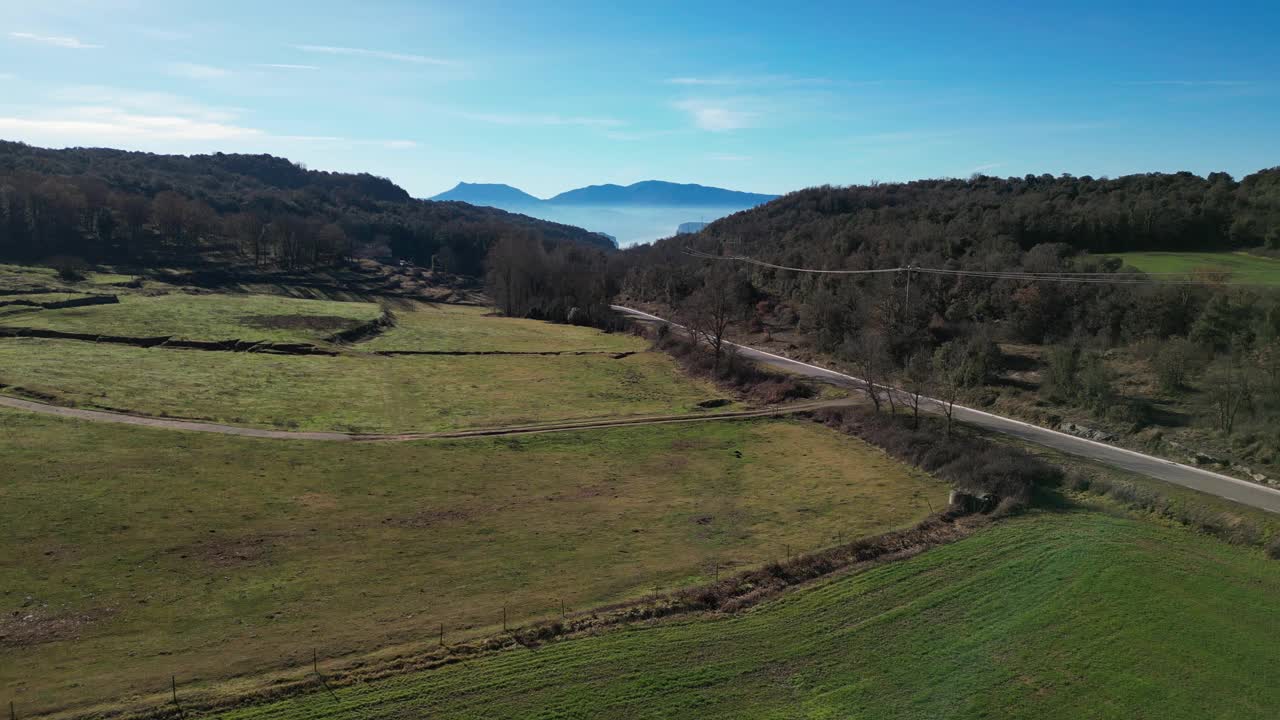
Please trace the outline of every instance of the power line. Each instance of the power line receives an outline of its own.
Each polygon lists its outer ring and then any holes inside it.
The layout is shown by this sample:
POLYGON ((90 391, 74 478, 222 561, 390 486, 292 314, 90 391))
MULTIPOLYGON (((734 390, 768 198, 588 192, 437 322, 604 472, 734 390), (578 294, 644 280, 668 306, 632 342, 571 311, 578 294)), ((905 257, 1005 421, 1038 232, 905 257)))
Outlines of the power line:
POLYGON ((685 247, 684 254, 702 259, 744 263, 767 268, 813 274, 864 275, 908 272, 916 272, 928 274, 998 280, 1013 280, 1086 284, 1139 285, 1246 286, 1266 286, 1270 284, 1258 282, 1232 282, 1225 277, 1238 274, 1265 273, 1269 271, 1243 271, 1239 273, 1215 273, 1209 270, 1207 274, 1220 274, 1225 278, 1221 280, 1197 279, 1198 272, 1169 272, 1153 273, 1131 272, 1067 272, 1051 273, 1024 271, 969 270, 912 266, 857 270, 808 268, 780 265, 738 255, 715 255, 685 247))
POLYGON ((872 274, 900 272, 908 268, 892 268, 861 270, 824 269, 814 269, 790 267, 765 262, 742 256, 718 256, 693 250, 687 249, 684 254, 704 259, 742 262, 768 268, 818 274, 872 274))

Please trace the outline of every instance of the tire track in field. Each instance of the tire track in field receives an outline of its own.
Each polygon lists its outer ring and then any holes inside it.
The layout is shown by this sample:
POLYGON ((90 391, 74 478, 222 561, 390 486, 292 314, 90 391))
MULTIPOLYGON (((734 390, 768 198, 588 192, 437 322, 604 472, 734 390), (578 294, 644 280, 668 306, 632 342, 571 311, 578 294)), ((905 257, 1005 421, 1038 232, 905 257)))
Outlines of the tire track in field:
POLYGON ((569 421, 424 433, 351 433, 324 431, 298 431, 257 428, 194 420, 184 420, 110 411, 68 407, 8 396, 0 395, 0 406, 42 414, 85 421, 131 425, 153 428, 267 439, 342 442, 399 442, 440 439, 456 439, 578 431, 631 426, 735 420, 782 416, 832 407, 849 406, 853 401, 847 400, 829 401, 776 406, 752 410, 656 416, 646 416, 584 421, 569 421))

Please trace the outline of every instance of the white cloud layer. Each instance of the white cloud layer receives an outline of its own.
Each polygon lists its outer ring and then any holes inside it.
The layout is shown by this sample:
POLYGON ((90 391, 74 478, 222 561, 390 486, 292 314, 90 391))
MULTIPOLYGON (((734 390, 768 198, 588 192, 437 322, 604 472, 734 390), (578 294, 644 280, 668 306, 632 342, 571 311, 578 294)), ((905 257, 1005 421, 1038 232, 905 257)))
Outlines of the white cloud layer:
POLYGON ((205 106, 189 99, 162 93, 138 92, 107 87, 89 86, 61 89, 48 94, 56 105, 24 115, 0 116, 0 137, 51 147, 90 146, 124 147, 159 152, 285 152, 289 144, 306 143, 311 145, 323 143, 370 146, 398 150, 416 148, 417 142, 400 139, 351 139, 333 136, 311 136, 275 134, 240 121, 241 110, 205 106))
POLYGON ((218 141, 263 136, 262 130, 226 123, 214 122, 175 115, 147 115, 135 113, 117 107, 83 106, 68 108, 31 117, 0 117, 0 135, 21 137, 37 144, 109 145, 114 142, 132 142, 141 139, 170 140, 214 140, 218 141))

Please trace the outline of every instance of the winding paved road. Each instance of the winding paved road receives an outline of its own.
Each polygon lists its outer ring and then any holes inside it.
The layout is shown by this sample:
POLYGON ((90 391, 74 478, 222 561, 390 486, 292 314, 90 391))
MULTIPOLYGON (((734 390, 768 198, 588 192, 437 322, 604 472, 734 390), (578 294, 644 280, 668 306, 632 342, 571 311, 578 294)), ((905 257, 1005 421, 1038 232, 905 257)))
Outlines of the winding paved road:
MULTIPOLYGON (((953 410, 955 419, 980 428, 1012 436, 1066 453, 1090 459, 1136 473, 1217 496, 1266 511, 1280 513, 1280 490, 1218 473, 1086 439, 975 409, 956 405, 953 410)), ((807 377, 848 385, 857 383, 861 388, 862 381, 849 375, 735 343, 725 343, 734 346, 742 356, 807 377)), ((643 311, 622 306, 612 306, 615 310, 630 316, 683 328, 677 324, 643 311)), ((942 402, 928 398, 927 404, 935 411, 940 411, 942 402)))

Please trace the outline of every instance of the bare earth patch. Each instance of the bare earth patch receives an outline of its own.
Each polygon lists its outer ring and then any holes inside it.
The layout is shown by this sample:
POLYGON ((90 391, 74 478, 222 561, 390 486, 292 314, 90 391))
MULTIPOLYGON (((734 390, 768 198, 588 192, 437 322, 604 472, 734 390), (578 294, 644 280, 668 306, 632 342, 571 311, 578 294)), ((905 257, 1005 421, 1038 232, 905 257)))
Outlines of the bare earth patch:
POLYGON ((76 612, 51 612, 45 608, 22 608, 0 618, 0 647, 26 647, 64 640, 78 640, 80 632, 83 628, 111 615, 115 611, 108 609, 94 609, 76 612))
POLYGON ((216 567, 230 567, 240 565, 257 563, 267 559, 274 548, 274 539, 268 535, 253 535, 240 537, 228 538, 212 536, 208 539, 182 549, 179 557, 195 559, 216 567))

